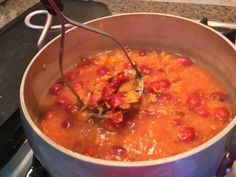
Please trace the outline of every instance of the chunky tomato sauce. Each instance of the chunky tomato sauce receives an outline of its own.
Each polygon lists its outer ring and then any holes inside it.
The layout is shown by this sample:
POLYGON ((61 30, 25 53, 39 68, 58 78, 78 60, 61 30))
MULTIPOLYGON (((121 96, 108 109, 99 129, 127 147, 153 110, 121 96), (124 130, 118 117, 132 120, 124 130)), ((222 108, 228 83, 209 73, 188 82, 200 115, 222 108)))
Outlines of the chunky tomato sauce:
POLYGON ((132 68, 122 52, 120 50, 116 50, 81 59, 70 69, 65 73, 65 78, 76 91, 80 95, 87 107, 85 111, 78 110, 76 98, 60 78, 53 83, 42 102, 39 113, 40 120, 39 127, 47 136, 57 143, 75 152, 97 158, 121 161, 136 161, 157 159, 181 153, 189 150, 203 143, 211 138, 221 131, 232 119, 233 114, 228 96, 222 86, 216 81, 214 77, 197 64, 190 58, 165 52, 142 50, 135 50, 127 49, 130 56, 137 65, 143 76, 144 82, 144 91, 139 101, 132 106, 124 100, 121 90, 125 88, 125 76, 122 74, 124 70, 132 68), (102 104, 111 110, 106 113, 112 116, 103 119, 95 118, 88 114, 88 110, 92 110, 102 104), (128 111, 121 111, 127 108, 128 111))

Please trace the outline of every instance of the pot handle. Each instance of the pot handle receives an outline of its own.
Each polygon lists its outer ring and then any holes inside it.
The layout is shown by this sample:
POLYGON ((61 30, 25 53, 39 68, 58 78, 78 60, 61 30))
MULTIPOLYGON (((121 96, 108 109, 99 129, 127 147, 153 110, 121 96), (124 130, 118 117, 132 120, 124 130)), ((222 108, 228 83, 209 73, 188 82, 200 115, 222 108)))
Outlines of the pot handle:
POLYGON ((221 163, 219 167, 218 171, 216 175, 216 177, 224 177, 225 175, 226 169, 232 167, 232 166, 234 162, 235 160, 236 162, 236 126, 232 131, 229 137, 229 140, 227 144, 225 157, 224 158, 221 163))

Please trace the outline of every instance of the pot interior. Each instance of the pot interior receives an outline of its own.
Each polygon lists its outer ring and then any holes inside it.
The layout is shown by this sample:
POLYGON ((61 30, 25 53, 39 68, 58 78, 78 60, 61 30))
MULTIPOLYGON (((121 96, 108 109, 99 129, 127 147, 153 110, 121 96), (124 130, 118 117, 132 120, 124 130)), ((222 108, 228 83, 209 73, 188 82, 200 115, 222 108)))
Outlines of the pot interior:
MULTIPOLYGON (((105 18, 93 21, 87 24, 98 28, 109 33, 119 40, 123 45, 132 48, 139 48, 163 50, 181 54, 192 58, 199 63, 212 72, 216 78, 222 82, 230 96, 234 105, 236 101, 235 89, 236 91, 236 78, 233 73, 236 71, 236 52, 233 46, 222 37, 208 28, 185 19, 179 18, 172 16, 157 14, 129 14, 105 18)), ((41 101, 49 87, 59 75, 58 54, 59 56, 59 37, 50 43, 37 54, 27 69, 23 83, 23 97, 26 108, 33 121, 37 123, 38 108, 41 101)), ((66 35, 65 48, 64 67, 67 68, 79 58, 104 51, 119 47, 110 40, 90 32, 85 31, 77 28, 68 31, 66 35)))

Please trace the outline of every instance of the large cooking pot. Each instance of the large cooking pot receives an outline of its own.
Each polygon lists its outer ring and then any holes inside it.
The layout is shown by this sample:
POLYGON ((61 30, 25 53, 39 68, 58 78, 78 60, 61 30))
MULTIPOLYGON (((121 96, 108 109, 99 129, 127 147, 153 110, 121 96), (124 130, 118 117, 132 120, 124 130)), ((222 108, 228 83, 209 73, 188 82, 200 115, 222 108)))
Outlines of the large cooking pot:
MULTIPOLYGON (((134 162, 121 162, 97 159, 85 156, 71 151, 57 144, 44 135, 37 126, 37 113, 40 101, 48 88, 59 75, 58 61, 59 49, 59 37, 53 40, 37 53, 27 68, 23 77, 20 90, 20 97, 23 127, 29 142, 36 156, 53 176, 58 177, 174 177, 214 177, 221 162, 224 157, 227 142, 229 138, 230 132, 236 123, 236 118, 223 130, 213 138, 201 145, 189 151, 173 156, 157 160, 134 162)), ((203 65, 216 75, 214 76, 223 82, 234 103, 236 102, 236 78, 234 74, 236 70, 236 51, 233 45, 216 32, 205 26, 184 18, 169 15, 149 13, 138 13, 133 14, 125 14, 102 18, 88 22, 87 24, 103 30, 115 36, 122 44, 134 48, 148 48, 172 51, 178 53, 192 57, 198 63, 203 65)), ((109 40, 92 33, 76 28, 74 28, 66 32, 65 63, 64 61, 65 68, 72 63, 80 56, 90 55, 102 51, 118 47, 109 40)))

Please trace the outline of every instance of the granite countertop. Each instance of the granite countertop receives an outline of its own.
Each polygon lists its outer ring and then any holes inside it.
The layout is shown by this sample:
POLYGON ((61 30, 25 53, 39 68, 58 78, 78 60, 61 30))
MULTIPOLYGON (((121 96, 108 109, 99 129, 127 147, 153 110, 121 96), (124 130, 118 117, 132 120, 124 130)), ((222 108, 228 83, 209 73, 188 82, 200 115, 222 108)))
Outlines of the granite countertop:
MULTIPOLYGON (((134 12, 155 12, 172 14, 186 17, 194 19, 201 19, 202 17, 206 17, 210 20, 231 23, 236 23, 236 6, 231 6, 209 5, 194 4, 186 3, 178 3, 162 2, 146 0, 97 0, 107 4, 111 10, 113 14, 121 13, 134 12)), ((7 2, 0 5, 0 28, 26 10, 30 7, 39 2, 39 0, 8 0, 7 2)))

